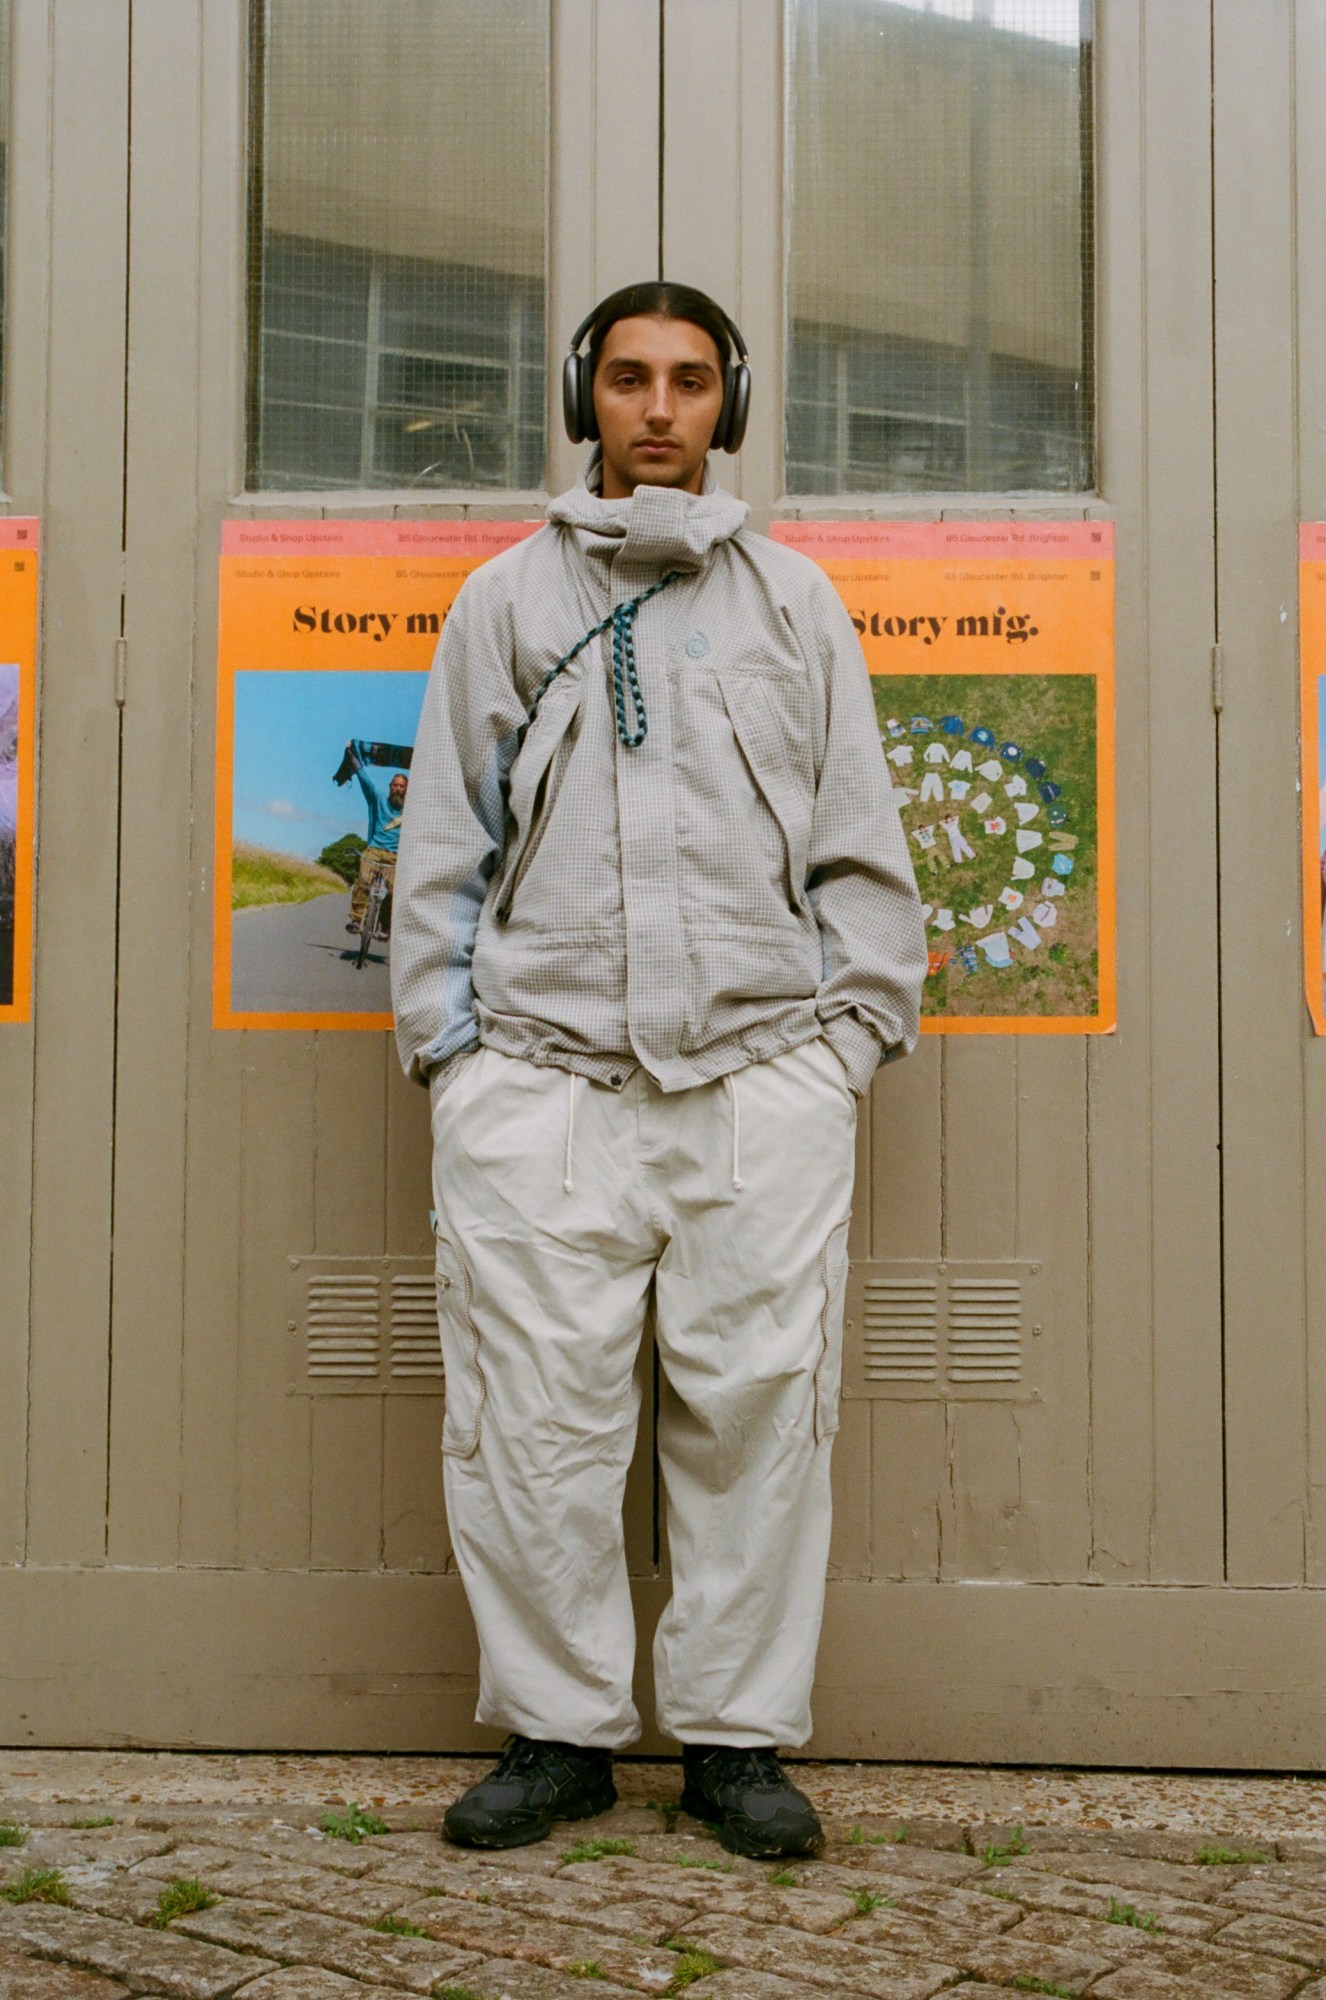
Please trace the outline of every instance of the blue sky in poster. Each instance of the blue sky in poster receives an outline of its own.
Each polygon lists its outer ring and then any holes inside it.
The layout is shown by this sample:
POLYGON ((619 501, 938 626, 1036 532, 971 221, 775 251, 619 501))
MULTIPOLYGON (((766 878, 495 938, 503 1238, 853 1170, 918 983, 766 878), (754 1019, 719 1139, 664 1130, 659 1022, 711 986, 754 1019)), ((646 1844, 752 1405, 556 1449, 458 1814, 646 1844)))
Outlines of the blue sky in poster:
POLYGON ((367 813, 361 790, 354 781, 340 789, 331 780, 351 737, 413 745, 428 674, 385 671, 243 671, 235 675, 234 790, 234 839, 305 858, 315 858, 326 845, 347 833, 366 834, 367 813))

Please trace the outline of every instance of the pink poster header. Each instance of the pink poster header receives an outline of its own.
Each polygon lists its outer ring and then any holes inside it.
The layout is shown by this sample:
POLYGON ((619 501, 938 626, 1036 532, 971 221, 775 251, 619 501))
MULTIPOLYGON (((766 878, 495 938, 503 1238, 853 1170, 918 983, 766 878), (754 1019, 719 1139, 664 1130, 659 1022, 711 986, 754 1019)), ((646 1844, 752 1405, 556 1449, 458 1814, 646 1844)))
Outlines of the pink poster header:
POLYGON ((1320 522, 1300 523, 1299 536, 1299 556, 1301 561, 1319 561, 1326 560, 1326 523, 1320 522))
POLYGON ((2 517, 0 521, 0 549, 38 549, 40 540, 39 520, 34 517, 2 517))
POLYGON ((516 544, 536 531, 540 521, 354 520, 319 519, 285 520, 228 520, 222 523, 222 556, 273 557, 397 557, 483 559, 516 544))
POLYGON ((1109 521, 954 521, 930 522, 882 521, 790 521, 773 523, 770 537, 819 561, 894 560, 1004 561, 1015 558, 1033 558, 1113 560, 1114 524, 1109 521))

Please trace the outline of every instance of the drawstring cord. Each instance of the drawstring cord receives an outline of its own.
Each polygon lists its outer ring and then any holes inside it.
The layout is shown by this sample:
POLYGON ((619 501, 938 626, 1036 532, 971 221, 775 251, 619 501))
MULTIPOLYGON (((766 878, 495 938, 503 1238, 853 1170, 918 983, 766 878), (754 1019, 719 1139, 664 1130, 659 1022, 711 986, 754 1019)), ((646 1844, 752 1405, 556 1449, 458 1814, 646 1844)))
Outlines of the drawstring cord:
POLYGON ((576 1072, 568 1072, 568 1095, 563 1187, 564 1192, 568 1194, 574 1191, 572 1170, 577 1076, 576 1072))
POLYGON ((681 576, 682 571, 672 570, 641 593, 615 607, 610 614, 587 632, 550 670, 540 685, 528 713, 526 728, 533 722, 543 696, 555 678, 595 639, 612 628, 613 692, 618 734, 624 748, 635 749, 644 741, 649 726, 636 666, 633 632, 636 615, 644 604, 681 576), (627 706, 628 691, 635 725, 634 731, 628 728, 627 706))
POLYGON ((739 1101, 735 1077, 729 1073, 722 1080, 730 1102, 732 1115, 732 1171, 731 1176, 733 1189, 738 1192, 742 1191, 744 1186, 740 1171, 740 1120, 739 1101))

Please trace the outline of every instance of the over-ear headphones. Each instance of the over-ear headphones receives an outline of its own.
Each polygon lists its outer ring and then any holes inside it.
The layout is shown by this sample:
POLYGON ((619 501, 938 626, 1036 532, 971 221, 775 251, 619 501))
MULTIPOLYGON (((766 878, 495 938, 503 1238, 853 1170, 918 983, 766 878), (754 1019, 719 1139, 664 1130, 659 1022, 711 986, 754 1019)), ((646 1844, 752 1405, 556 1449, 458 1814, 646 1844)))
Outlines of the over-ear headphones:
MULTIPOLYGON (((722 408, 709 448, 735 453, 740 449, 747 428, 751 388, 751 374, 745 340, 728 314, 714 302, 705 299, 727 332, 736 356, 728 355, 724 368, 724 394, 722 408)), ((599 303, 582 322, 573 336, 563 369, 563 410, 566 432, 572 443, 598 439, 599 431, 592 398, 592 367, 590 357, 579 352, 581 344, 599 322, 606 307, 616 302, 616 295, 599 303)), ((649 308, 640 308, 641 316, 647 315, 649 308)))

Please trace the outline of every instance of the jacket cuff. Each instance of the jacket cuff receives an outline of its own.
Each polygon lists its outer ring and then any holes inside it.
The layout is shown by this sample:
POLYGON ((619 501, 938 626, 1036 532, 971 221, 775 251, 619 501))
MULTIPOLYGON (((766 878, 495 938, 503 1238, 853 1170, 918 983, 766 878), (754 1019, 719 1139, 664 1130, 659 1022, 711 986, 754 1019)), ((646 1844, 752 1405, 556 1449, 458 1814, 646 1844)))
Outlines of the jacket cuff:
POLYGON ((429 1090, 430 1102, 434 1103, 454 1079, 464 1062, 479 1052, 477 1040, 454 1052, 443 1060, 432 1065, 424 1079, 429 1090))
POLYGON ((844 1065, 851 1087, 857 1096, 864 1095, 879 1064, 886 1059, 876 1034, 849 1014, 840 1014, 823 1024, 824 1037, 844 1065))

